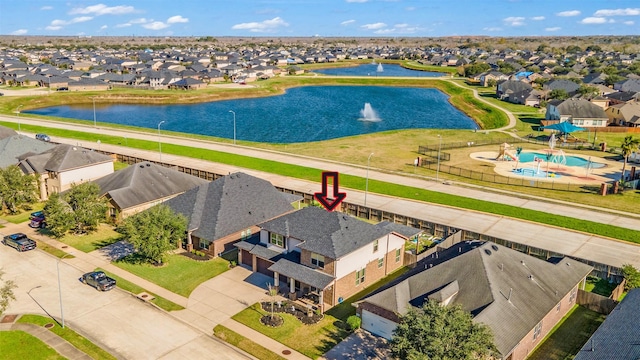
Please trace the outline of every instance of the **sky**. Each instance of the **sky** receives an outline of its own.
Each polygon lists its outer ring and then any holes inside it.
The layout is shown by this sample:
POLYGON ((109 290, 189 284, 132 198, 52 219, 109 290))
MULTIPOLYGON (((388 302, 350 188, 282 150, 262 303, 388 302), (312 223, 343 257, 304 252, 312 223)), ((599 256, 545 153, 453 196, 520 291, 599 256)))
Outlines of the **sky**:
POLYGON ((640 0, 448 0, 187 0, 99 0, 95 1, 73 0, 0 0, 0 35, 101 36, 200 36, 279 37, 429 37, 477 35, 500 36, 571 36, 594 35, 640 35, 640 0))

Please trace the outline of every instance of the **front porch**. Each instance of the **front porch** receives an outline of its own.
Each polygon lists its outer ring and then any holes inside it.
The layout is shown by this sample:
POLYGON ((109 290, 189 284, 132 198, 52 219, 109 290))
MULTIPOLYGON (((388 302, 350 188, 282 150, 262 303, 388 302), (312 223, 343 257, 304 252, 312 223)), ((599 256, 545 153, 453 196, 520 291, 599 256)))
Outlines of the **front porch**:
POLYGON ((334 277, 319 271, 283 258, 279 260, 267 269, 273 272, 274 284, 279 290, 282 293, 291 300, 295 301, 308 308, 315 310, 319 309, 323 313, 327 309, 333 306, 332 296, 333 292, 334 277))

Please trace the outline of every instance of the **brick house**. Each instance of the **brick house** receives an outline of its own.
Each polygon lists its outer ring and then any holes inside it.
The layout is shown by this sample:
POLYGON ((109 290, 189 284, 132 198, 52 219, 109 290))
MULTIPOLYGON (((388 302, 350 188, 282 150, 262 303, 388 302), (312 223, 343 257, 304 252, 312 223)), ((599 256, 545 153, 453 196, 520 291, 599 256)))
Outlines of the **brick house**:
MULTIPOLYGON (((606 127, 608 122, 608 117, 604 110, 599 106, 585 99, 579 99, 571 98, 566 100, 553 100, 548 102, 545 117, 546 120, 555 120, 558 122, 568 121, 574 125, 584 127, 606 127)), ((548 123, 555 123, 553 121, 548 123)))
POLYGON ((553 263, 541 260, 497 244, 486 242, 478 247, 435 266, 413 275, 394 285, 367 297, 355 304, 362 321, 362 328, 390 340, 402 314, 406 313, 410 306, 420 307, 428 300, 437 301, 443 305, 457 304, 472 314, 474 321, 487 325, 492 331, 499 359, 518 360, 525 359, 536 346, 576 303, 578 288, 583 286, 587 275, 591 272, 592 267, 568 258, 553 263))
MULTIPOLYGON (((236 244, 239 249, 239 263, 251 267, 253 271, 273 276, 275 285, 292 300, 299 299, 323 311, 334 306, 404 265, 403 253, 406 235, 402 235, 398 229, 387 224, 372 225, 343 213, 331 212, 315 207, 309 207, 260 224, 260 239, 243 241, 236 244)), ((419 230, 408 228, 417 234, 419 230)))
POLYGON ((187 250, 198 249, 203 250, 214 256, 235 249, 232 244, 249 237, 259 231, 258 224, 295 210, 291 204, 300 199, 294 195, 279 192, 270 182, 239 172, 219 178, 212 182, 197 186, 163 203, 177 213, 183 214, 188 220, 186 241, 185 246, 187 250))

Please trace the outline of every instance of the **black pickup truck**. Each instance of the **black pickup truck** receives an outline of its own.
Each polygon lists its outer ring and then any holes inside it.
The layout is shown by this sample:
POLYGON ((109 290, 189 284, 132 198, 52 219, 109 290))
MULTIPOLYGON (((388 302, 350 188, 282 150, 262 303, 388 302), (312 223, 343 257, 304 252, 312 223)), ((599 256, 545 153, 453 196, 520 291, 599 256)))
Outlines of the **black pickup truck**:
POLYGON ((80 279, 83 283, 87 284, 101 291, 107 291, 113 289, 116 285, 116 280, 107 276, 104 272, 100 271, 93 271, 95 272, 90 272, 83 275, 80 279))
POLYGON ((36 242, 33 240, 28 238, 26 234, 20 233, 10 235, 6 236, 2 239, 2 243, 6 245, 14 248, 20 252, 25 251, 32 250, 36 248, 36 242))

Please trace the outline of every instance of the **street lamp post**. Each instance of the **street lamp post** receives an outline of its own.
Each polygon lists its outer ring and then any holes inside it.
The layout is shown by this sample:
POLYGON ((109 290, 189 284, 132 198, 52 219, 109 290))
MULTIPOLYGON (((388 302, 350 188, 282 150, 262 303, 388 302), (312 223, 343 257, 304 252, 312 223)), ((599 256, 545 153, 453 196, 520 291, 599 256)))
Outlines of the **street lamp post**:
POLYGON ((365 189, 364 202, 364 206, 366 206, 367 201, 368 185, 369 175, 370 159, 374 154, 373 152, 368 156, 367 163, 366 176, 365 189))
POLYGON ((162 161, 162 151, 160 135, 160 126, 166 121, 162 120, 164 121, 159 122, 157 126, 158 131, 158 135, 159 153, 159 160, 162 161))
POLYGON ((94 128, 97 127, 96 118, 95 100, 95 98, 96 97, 92 98, 93 104, 93 116, 94 124, 94 128))
POLYGON ((24 105, 19 105, 16 110, 18 125, 18 129, 19 133, 21 131, 20 114, 20 108, 24 105))
POLYGON ((67 253, 57 260, 56 265, 57 273, 57 277, 59 292, 59 297, 61 316, 61 328, 65 328, 64 312, 63 307, 62 292, 61 288, 60 275, 59 264, 63 258, 64 259, 67 255, 72 255, 72 253, 67 253))
POLYGON ((233 114, 233 144, 236 145, 236 114, 233 110, 229 110, 229 112, 233 114))
POLYGON ((437 164, 436 177, 436 181, 439 181, 439 174, 440 164, 441 148, 442 142, 442 138, 438 133, 439 142, 438 153, 437 164))

